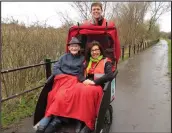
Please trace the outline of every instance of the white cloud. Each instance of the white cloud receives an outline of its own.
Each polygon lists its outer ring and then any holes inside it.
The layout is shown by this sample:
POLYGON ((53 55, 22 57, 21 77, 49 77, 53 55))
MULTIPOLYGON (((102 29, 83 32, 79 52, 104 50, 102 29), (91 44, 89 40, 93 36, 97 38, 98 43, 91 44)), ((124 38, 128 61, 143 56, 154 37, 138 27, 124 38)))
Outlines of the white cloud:
POLYGON ((77 13, 72 10, 69 4, 69 2, 2 2, 2 18, 9 18, 13 17, 15 19, 19 20, 19 22, 23 22, 28 25, 38 21, 38 22, 45 23, 45 20, 47 24, 52 26, 57 27, 61 25, 60 16, 56 13, 59 12, 63 12, 63 14, 66 10, 69 14, 69 16, 71 16, 75 18, 77 15, 77 13))
POLYGON ((161 17, 159 21, 160 25, 160 27, 161 31, 170 32, 171 30, 171 12, 170 12, 168 13, 167 13, 162 16, 161 17))

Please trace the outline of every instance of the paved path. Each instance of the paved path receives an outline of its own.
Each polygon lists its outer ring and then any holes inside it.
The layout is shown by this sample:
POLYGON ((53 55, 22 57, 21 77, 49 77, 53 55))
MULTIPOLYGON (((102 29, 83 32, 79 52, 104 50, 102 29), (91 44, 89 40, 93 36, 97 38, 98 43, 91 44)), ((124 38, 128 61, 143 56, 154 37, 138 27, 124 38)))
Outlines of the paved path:
POLYGON ((171 132, 171 82, 168 74, 168 47, 166 41, 161 40, 161 42, 149 49, 126 61, 120 65, 119 70, 119 74, 117 78, 116 99, 115 103, 113 101, 114 115, 113 113, 114 119, 112 128, 112 132, 171 132))

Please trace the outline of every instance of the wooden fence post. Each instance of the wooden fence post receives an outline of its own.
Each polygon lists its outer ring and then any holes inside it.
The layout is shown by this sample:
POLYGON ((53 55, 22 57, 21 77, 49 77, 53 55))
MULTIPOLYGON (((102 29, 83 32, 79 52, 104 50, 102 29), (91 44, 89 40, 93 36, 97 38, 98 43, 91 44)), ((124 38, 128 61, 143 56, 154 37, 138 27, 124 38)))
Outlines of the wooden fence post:
POLYGON ((146 41, 144 44, 144 49, 146 49, 146 41))
MULTIPOLYGON (((1 79, 1 74, 0 77, 0 133, 2 129, 2 92, 1 79)), ((1 70, 1 55, 3 54, 0 54, 0 72, 1 70)), ((1 47, 2 45, 0 43, 0 53, 2 53, 1 47)))
POLYGON ((46 59, 43 61, 47 64, 45 64, 46 76, 47 80, 49 77, 50 75, 51 77, 51 59, 46 59))
POLYGON ((0 133, 2 129, 2 92, 1 94, 2 90, 1 81, 1 75, 0 78, 0 133))
POLYGON ((124 46, 122 46, 122 60, 124 60, 124 46))
POLYGON ((130 57, 131 46, 129 44, 129 59, 130 57))

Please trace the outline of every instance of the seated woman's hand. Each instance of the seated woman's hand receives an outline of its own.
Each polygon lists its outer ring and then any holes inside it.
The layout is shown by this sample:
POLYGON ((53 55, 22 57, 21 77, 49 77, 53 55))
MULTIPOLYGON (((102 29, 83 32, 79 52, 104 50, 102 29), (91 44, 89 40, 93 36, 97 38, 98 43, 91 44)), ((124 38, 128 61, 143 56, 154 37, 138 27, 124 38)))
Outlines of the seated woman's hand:
POLYGON ((89 82, 92 80, 86 79, 84 82, 83 80, 83 84, 87 85, 91 83, 89 82))
POLYGON ((95 85, 95 82, 91 80, 90 80, 89 84, 91 85, 95 85))
POLYGON ((88 79, 84 81, 83 84, 88 85, 94 85, 95 83, 91 80, 88 79))

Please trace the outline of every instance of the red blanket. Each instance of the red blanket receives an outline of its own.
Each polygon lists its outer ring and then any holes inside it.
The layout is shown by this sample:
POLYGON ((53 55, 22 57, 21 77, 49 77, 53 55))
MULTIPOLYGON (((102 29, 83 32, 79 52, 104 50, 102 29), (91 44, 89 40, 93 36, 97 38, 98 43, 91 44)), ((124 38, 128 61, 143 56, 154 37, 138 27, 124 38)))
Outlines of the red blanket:
POLYGON ((83 83, 79 83, 76 77, 74 76, 67 75, 63 74, 59 75, 58 75, 54 78, 54 82, 53 86, 52 91, 49 92, 47 105, 46 112, 45 116, 56 115, 56 116, 60 116, 77 119, 83 121, 89 128, 93 130, 96 118, 97 117, 100 105, 103 94, 103 90, 102 90, 101 86, 84 85, 83 83))

